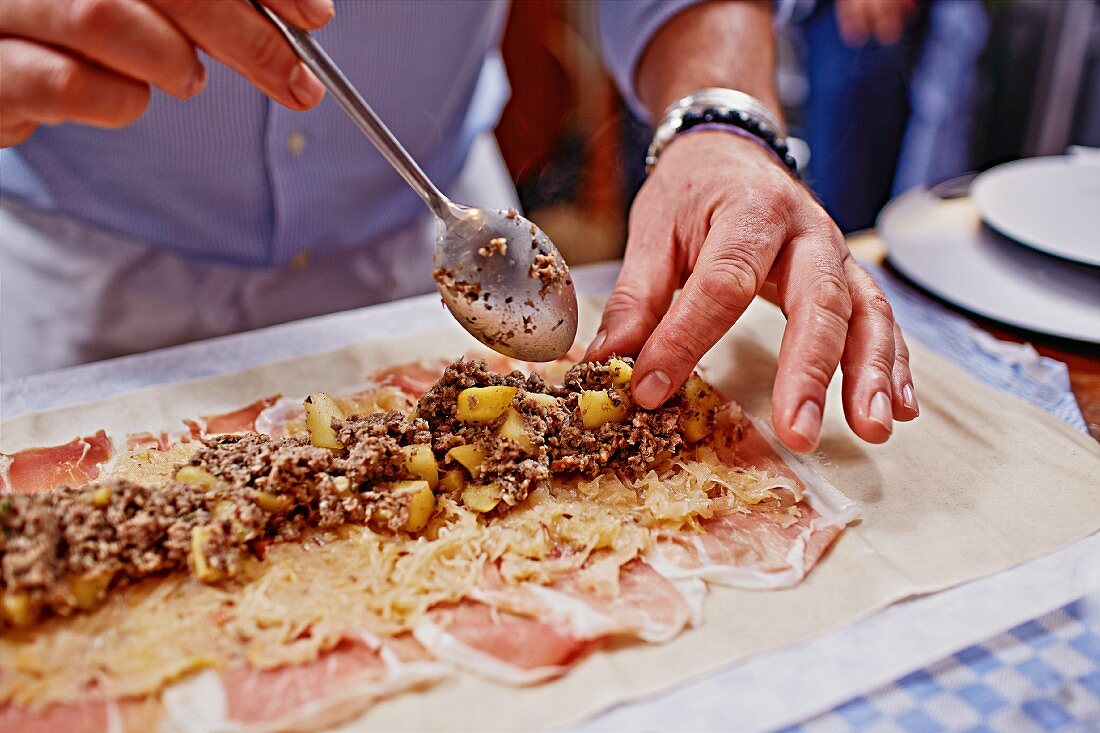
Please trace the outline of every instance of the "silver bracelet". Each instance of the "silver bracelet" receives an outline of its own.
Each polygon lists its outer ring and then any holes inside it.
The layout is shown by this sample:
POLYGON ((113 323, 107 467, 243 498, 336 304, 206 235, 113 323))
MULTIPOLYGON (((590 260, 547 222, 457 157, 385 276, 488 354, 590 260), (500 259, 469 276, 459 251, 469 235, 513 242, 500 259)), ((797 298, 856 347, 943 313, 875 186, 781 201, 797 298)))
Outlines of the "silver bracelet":
POLYGON ((786 128, 776 115, 761 101, 745 93, 726 88, 705 88, 686 95, 669 106, 653 137, 646 156, 646 173, 651 171, 661 153, 676 135, 700 124, 712 125, 716 124, 736 127, 752 135, 762 144, 771 150, 792 173, 796 173, 796 165, 787 148, 786 128))

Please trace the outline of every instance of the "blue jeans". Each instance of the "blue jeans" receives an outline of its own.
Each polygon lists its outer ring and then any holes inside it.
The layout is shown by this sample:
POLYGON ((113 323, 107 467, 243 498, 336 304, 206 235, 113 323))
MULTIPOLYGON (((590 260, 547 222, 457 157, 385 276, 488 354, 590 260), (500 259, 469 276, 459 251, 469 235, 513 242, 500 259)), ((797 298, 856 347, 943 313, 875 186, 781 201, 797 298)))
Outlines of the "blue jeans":
POLYGON ((919 22, 909 25, 901 41, 892 46, 884 46, 872 39, 859 48, 850 48, 841 39, 833 2, 820 2, 812 15, 800 24, 806 46, 806 71, 810 89, 805 108, 805 136, 812 152, 806 178, 842 231, 849 232, 872 226, 880 209, 888 201, 909 114, 909 79, 922 33, 919 22))

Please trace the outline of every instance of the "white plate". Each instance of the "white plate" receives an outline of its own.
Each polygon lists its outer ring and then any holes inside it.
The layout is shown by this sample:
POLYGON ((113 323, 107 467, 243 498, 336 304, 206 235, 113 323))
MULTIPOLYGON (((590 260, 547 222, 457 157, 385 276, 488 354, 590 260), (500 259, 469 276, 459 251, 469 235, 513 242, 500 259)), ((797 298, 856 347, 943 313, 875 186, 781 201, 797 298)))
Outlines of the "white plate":
POLYGON ((1069 339, 1100 343, 1100 270, 1050 257, 1020 246, 983 225, 977 209, 968 197, 943 200, 926 190, 914 189, 889 203, 878 219, 878 231, 889 243, 889 260, 900 272, 935 295, 976 314, 1020 328, 1069 339))
POLYGON ((970 190, 970 194, 984 221, 999 232, 1023 244, 1057 256, 1100 267, 1100 163, 1091 155, 1031 158, 1007 163, 991 169, 977 176, 970 190))

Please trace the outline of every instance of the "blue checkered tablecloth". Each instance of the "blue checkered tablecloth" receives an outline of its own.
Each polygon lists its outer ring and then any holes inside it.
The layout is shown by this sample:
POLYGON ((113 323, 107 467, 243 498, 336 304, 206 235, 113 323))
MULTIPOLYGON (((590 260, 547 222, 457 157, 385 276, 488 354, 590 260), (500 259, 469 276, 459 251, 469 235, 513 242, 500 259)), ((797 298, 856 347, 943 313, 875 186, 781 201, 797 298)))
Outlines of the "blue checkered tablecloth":
POLYGON ((977 645, 965 649, 929 667, 906 676, 866 696, 858 697, 812 720, 786 730, 790 733, 846 733, 850 731, 904 731, 908 733, 1026 731, 1100 732, 1100 618, 1080 600, 977 645))
MULTIPOLYGON (((832 733, 892 731, 911 733, 1018 731, 1100 732, 1100 597, 1079 600, 906 676, 870 694, 857 697, 819 716, 787 730, 793 733, 832 733)), ((1026 346, 1002 344, 882 269, 871 268, 892 302, 898 320, 909 338, 914 338, 959 364, 984 382, 1029 401, 1081 430, 1086 427, 1069 387, 1068 374, 1062 363, 1042 357, 1026 346)))

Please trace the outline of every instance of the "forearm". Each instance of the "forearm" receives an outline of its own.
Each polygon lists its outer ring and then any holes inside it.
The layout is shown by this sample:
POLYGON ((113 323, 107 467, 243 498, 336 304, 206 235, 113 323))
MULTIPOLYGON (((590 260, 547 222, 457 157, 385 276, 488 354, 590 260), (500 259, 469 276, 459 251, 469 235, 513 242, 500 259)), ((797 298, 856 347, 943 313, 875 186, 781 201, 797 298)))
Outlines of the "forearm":
POLYGON ((780 110, 775 85, 775 40, 773 28, 773 0, 713 0, 688 9, 671 19, 653 37, 642 56, 637 68, 636 89, 652 120, 659 121, 670 104, 685 94, 706 87, 723 87, 736 89, 756 97, 778 114, 780 110))

